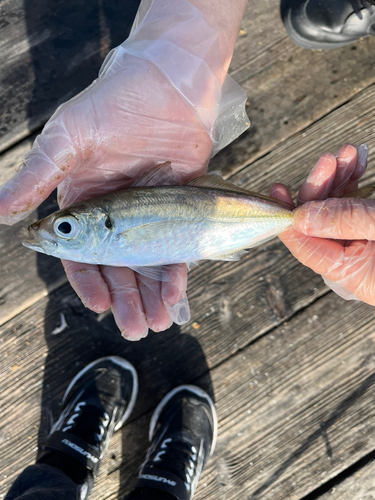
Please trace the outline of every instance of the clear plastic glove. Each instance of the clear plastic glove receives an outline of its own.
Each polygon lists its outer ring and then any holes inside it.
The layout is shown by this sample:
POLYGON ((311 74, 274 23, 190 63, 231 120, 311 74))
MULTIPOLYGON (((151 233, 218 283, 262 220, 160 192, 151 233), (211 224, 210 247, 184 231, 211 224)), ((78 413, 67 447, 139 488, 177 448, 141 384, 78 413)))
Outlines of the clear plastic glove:
MULTIPOLYGON (((97 79, 84 91, 57 109, 25 158, 22 167, 12 179, 0 188, 0 223, 12 224, 26 217, 58 186, 58 204, 62 208, 103 193, 127 187, 143 172, 162 162, 171 161, 173 170, 184 183, 204 173, 211 155, 236 137, 248 127, 244 104, 247 98, 238 85, 226 75, 227 63, 222 62, 217 34, 206 21, 202 13, 186 0, 146 0, 141 5, 131 36, 108 55, 97 79)), ((101 312, 111 307, 119 329, 126 338, 136 340, 146 336, 149 328, 155 331, 165 330, 174 321, 179 324, 187 322, 190 317, 186 296, 187 272, 185 265, 171 266, 169 281, 153 282, 126 268, 90 265, 63 261, 68 278, 85 305, 94 311, 101 312)))
MULTIPOLYGON (((365 144, 358 147, 351 145, 344 145, 335 156, 329 153, 323 154, 300 189, 298 196, 298 208, 295 214, 294 229, 288 229, 279 236, 294 256, 302 263, 321 275, 328 286, 339 295, 347 300, 354 299, 375 305, 375 200, 350 198, 350 193, 358 188, 358 181, 365 171, 367 164, 368 148, 365 144)), ((292 198, 283 184, 275 184, 271 190, 272 196, 290 203, 292 198)))

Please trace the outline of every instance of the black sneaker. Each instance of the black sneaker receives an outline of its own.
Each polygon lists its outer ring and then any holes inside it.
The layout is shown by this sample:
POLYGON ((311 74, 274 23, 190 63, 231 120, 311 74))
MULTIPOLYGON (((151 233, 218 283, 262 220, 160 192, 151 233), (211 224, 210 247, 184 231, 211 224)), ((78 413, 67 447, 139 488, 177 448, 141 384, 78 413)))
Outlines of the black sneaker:
POLYGON ((281 0, 281 16, 289 37, 298 46, 309 49, 327 49, 344 46, 365 37, 375 34, 375 0, 281 0))
POLYGON ((217 434, 217 417, 214 403, 205 391, 192 385, 184 385, 176 388, 167 394, 159 404, 155 410, 150 423, 149 438, 151 445, 147 453, 146 459, 140 470, 137 488, 151 488, 164 491, 172 495, 179 500, 191 500, 200 476, 206 464, 208 458, 213 452, 217 434))
POLYGON ((72 461, 72 477, 74 472, 74 465, 79 461, 78 467, 86 471, 84 479, 85 486, 80 498, 87 497, 96 477, 101 461, 106 450, 113 432, 119 429, 130 415, 134 406, 138 390, 137 374, 134 367, 128 361, 116 356, 100 358, 89 364, 76 375, 68 387, 63 398, 63 410, 59 418, 52 428, 49 436, 38 458, 37 463, 49 463, 59 468, 60 462, 62 470, 70 475, 66 470, 72 461))

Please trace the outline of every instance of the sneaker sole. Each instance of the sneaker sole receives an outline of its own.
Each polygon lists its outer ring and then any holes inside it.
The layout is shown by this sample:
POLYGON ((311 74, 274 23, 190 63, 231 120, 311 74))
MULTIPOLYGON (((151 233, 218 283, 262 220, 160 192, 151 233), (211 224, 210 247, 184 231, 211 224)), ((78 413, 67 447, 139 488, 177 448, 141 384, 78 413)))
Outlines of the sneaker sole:
POLYGON ((115 426, 114 431, 119 430, 128 418, 132 412, 135 404, 138 392, 138 378, 137 373, 134 367, 131 363, 124 359, 120 357, 116 356, 106 356, 98 359, 90 363, 84 368, 73 378, 65 392, 62 400, 62 404, 64 404, 67 397, 72 389, 74 385, 80 377, 93 367, 103 361, 109 360, 125 369, 129 370, 132 374, 133 378, 133 390, 129 402, 128 406, 121 421, 115 426))
POLYGON ((212 455, 216 445, 218 429, 218 421, 216 409, 214 404, 212 400, 208 394, 202 389, 196 386, 192 385, 181 385, 170 391, 160 402, 156 408, 151 418, 149 432, 149 440, 151 443, 156 424, 158 419, 164 407, 169 401, 173 396, 182 390, 187 390, 208 401, 213 415, 213 438, 211 447, 210 452, 210 456, 212 455))

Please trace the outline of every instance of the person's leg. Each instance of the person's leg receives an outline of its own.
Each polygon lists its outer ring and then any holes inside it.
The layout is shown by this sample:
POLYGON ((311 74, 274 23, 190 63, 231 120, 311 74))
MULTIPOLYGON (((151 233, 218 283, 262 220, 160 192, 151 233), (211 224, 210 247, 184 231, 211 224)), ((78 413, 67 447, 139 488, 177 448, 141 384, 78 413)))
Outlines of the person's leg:
POLYGON ((176 497, 166 492, 152 488, 137 488, 124 498, 124 500, 176 500, 176 497))
POLYGON ((8 492, 4 500, 57 500, 79 500, 79 488, 64 472, 54 467, 44 464, 36 464, 26 468, 17 478, 8 492))
POLYGON ((375 34, 375 0, 281 0, 281 16, 288 35, 294 43, 304 48, 313 49, 328 49, 338 47, 352 43, 359 39, 375 34))
POLYGON ((191 500, 201 474, 215 446, 217 431, 217 416, 213 402, 206 392, 196 386, 178 386, 164 397, 155 410, 150 423, 149 438, 151 442, 145 461, 141 467, 136 488, 123 500, 191 500))
POLYGON ((99 359, 89 364, 75 376, 66 391, 63 400, 63 410, 58 420, 53 426, 49 436, 38 457, 36 464, 25 469, 16 480, 4 500, 82 500, 87 498, 92 488, 101 462, 113 432, 121 427, 129 416, 134 406, 138 388, 137 375, 133 366, 124 359, 114 356, 99 359))

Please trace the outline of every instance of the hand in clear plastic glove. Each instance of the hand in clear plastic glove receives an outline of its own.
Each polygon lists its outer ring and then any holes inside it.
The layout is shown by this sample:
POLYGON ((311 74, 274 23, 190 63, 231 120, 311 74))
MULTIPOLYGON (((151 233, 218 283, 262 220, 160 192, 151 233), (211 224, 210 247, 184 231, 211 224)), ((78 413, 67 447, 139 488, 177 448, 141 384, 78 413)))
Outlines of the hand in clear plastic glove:
MULTIPOLYGON (((358 188, 358 181, 365 171, 367 164, 368 147, 364 145, 357 147, 350 145, 344 145, 335 156, 329 153, 323 154, 300 189, 298 195, 298 207, 294 221, 294 229, 289 229, 282 233, 279 237, 299 261, 321 275, 328 286, 339 295, 347 300, 354 299, 375 305, 375 200, 350 198, 350 193, 358 188)), ((271 195, 277 198, 291 203, 292 199, 285 186, 276 183, 271 190, 271 195)))
MULTIPOLYGON (((80 201, 111 191, 129 186, 135 178, 152 167, 165 161, 171 161, 176 176, 183 183, 205 172, 215 140, 215 122, 222 105, 232 105, 238 96, 243 108, 246 98, 240 88, 226 77, 226 68, 220 67, 220 53, 217 35, 207 23, 200 11, 185 0, 177 0, 173 3, 159 2, 167 8, 160 9, 157 2, 145 2, 129 39, 109 54, 96 81, 80 94, 59 108, 48 122, 25 159, 22 167, 10 181, 0 188, 0 223, 12 224, 26 217, 58 186, 58 205, 63 208, 80 201), (223 89, 229 82, 229 100, 223 99, 223 89)), ((149 328, 155 331, 165 330, 174 322, 182 324, 188 321, 190 316, 186 295, 187 275, 186 265, 173 265, 168 272, 169 281, 158 282, 135 273, 127 268, 81 264, 69 261, 62 261, 69 281, 86 306, 96 312, 102 312, 111 307, 117 324, 125 338, 136 340, 146 336, 149 328)), ((238 133, 248 127, 243 123, 238 126, 238 133)), ((224 122, 217 141, 225 143, 220 135, 225 127, 224 122)), ((228 142, 235 137, 226 137, 228 142)))

